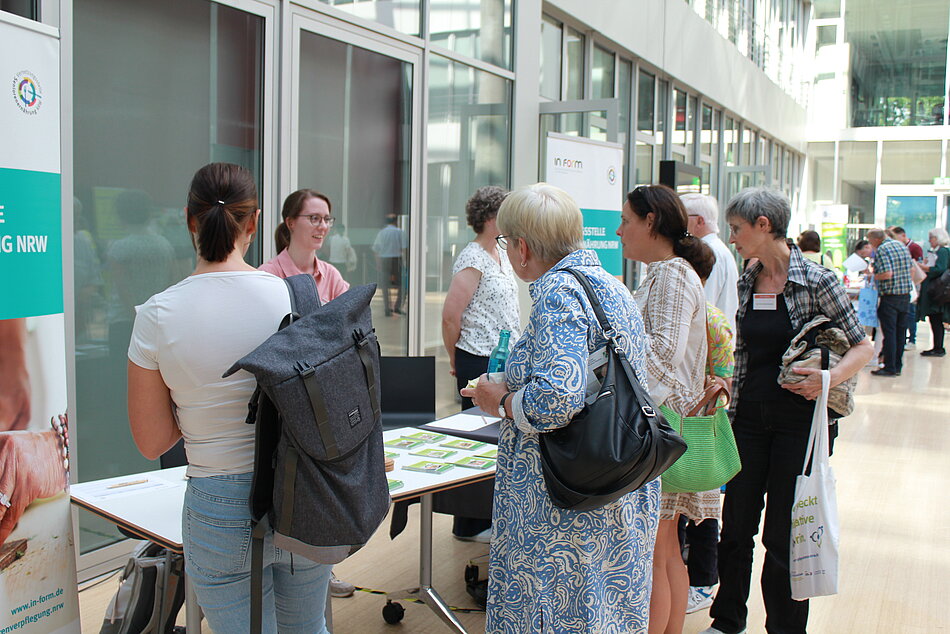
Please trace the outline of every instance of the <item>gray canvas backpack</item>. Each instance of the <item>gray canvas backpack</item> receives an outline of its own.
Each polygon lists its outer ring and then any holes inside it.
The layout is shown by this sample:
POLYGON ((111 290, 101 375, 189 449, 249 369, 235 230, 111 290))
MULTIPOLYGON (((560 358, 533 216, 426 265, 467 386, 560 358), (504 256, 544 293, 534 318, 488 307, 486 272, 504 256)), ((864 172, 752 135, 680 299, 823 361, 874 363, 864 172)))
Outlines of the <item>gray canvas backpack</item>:
POLYGON ((176 618, 184 602, 184 584, 183 580, 184 562, 182 555, 174 553, 152 542, 144 541, 136 548, 121 574, 119 587, 107 607, 100 634, 173 634, 179 630, 175 625, 176 618))
POLYGON ((255 469, 249 507, 256 522, 253 534, 251 631, 259 631, 263 540, 268 528, 273 528, 275 546, 319 563, 332 564, 342 561, 368 541, 387 514, 390 501, 385 471, 379 399, 379 347, 372 324, 370 302, 377 288, 374 284, 355 287, 321 307, 312 275, 297 275, 286 279, 291 295, 292 311, 276 333, 226 371, 225 377, 243 368, 255 375, 259 386, 250 402, 248 421, 256 424, 255 469))

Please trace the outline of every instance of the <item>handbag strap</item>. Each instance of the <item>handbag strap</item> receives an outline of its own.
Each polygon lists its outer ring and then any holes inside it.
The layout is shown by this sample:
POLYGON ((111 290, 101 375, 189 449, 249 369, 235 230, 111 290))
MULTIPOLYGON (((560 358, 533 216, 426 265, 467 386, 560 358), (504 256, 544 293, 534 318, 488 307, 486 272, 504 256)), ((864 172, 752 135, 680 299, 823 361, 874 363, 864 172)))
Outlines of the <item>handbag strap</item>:
POLYGON ((659 408, 653 406, 652 398, 643 387, 635 370, 616 339, 616 333, 611 327, 600 301, 587 277, 578 271, 569 268, 563 270, 576 278, 585 292, 597 319, 608 341, 608 346, 610 353, 615 355, 625 373, 642 412, 650 419, 656 419, 659 415, 659 408))

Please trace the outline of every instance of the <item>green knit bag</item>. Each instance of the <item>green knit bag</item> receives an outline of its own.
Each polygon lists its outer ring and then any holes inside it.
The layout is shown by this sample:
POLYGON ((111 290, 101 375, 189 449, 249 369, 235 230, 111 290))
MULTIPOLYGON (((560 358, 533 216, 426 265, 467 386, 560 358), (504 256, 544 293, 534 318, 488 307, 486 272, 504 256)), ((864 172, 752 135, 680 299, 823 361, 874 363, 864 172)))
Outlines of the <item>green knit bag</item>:
POLYGON ((712 415, 683 416, 664 406, 660 406, 660 410, 672 428, 682 436, 688 445, 687 451, 661 476, 662 491, 667 492, 699 492, 717 489, 730 480, 741 470, 741 464, 732 428, 725 407, 718 407, 712 415))

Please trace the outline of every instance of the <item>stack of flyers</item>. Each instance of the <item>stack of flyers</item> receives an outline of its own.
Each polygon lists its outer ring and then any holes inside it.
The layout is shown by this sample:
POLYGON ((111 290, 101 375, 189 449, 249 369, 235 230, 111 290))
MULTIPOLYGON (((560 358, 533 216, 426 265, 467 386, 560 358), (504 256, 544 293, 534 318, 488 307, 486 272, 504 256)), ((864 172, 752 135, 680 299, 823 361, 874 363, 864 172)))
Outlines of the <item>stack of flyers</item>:
POLYGON ((476 454, 476 457, 496 459, 497 455, 497 448, 491 448, 493 449, 488 449, 476 454))
POLYGON ((389 493, 390 492, 397 490, 404 486, 404 482, 400 480, 388 479, 387 480, 389 493))
POLYGON ((384 442, 384 446, 392 448, 403 449, 414 449, 424 444, 423 442, 416 440, 405 438, 399 438, 390 440, 384 442))
POLYGON ((414 452, 410 452, 410 455, 419 456, 436 459, 445 459, 450 457, 457 453, 456 451, 447 449, 425 448, 414 452))
POLYGON ((495 461, 487 458, 470 456, 466 456, 454 462, 453 464, 463 467, 481 470, 488 469, 495 465, 495 461))
POLYGON ((441 447, 448 447, 453 449, 472 450, 479 449, 485 446, 487 444, 479 441, 460 439, 455 439, 450 441, 440 444, 441 447))
POLYGON ((429 461, 421 461, 410 465, 404 466, 403 469, 420 472, 428 473, 441 474, 453 468, 452 464, 429 461))
POLYGON ((446 438, 446 435, 432 432, 415 432, 417 433, 403 435, 403 438, 407 438, 427 443, 435 443, 440 442, 446 438))
POLYGON ((384 451, 384 457, 386 458, 390 458, 394 459, 400 456, 400 454, 396 452, 394 452, 384 451))

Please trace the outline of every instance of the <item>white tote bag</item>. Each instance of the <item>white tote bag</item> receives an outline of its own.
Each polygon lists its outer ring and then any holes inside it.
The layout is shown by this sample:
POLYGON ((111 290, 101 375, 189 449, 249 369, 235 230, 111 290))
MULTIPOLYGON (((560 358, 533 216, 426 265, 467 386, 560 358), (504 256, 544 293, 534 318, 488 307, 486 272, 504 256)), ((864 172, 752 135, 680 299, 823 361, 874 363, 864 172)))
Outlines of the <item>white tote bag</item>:
POLYGON ((836 483, 829 459, 829 428, 827 412, 827 402, 830 378, 829 372, 825 369, 822 374, 822 391, 816 402, 808 446, 801 475, 797 477, 792 515, 790 566, 791 594, 794 600, 804 600, 814 597, 837 594, 838 584, 838 562, 839 528, 835 487, 836 483))

